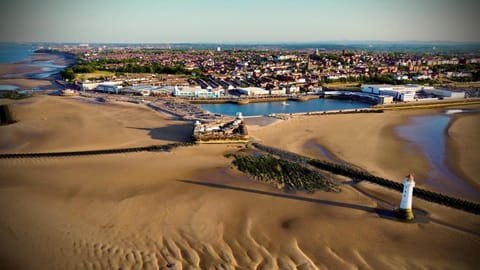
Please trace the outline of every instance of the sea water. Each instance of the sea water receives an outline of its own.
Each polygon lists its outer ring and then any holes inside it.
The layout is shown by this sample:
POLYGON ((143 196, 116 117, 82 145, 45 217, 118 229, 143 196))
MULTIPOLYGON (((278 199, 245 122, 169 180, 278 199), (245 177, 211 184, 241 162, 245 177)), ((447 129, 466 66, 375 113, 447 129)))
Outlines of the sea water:
POLYGON ((396 133, 402 138, 412 143, 420 148, 428 160, 432 168, 428 174, 426 179, 422 179, 425 184, 443 192, 449 193, 453 195, 461 196, 465 195, 471 198, 480 199, 480 193, 454 172, 447 166, 446 162, 449 158, 446 151, 446 141, 445 131, 448 125, 451 120, 451 116, 456 113, 463 113, 468 112, 463 110, 449 110, 444 113, 432 115, 415 116, 410 118, 411 121, 408 124, 399 126, 395 128, 396 133))
POLYGON ((0 63, 14 63, 30 59, 35 50, 35 46, 28 44, 5 43, 0 43, 0 63))
POLYGON ((24 77, 36 79, 44 79, 58 73, 66 67, 62 65, 56 65, 53 60, 46 60, 32 61, 31 58, 37 47, 31 44, 7 43, 0 43, 0 63, 12 63, 25 62, 25 65, 36 67, 40 68, 41 71, 32 73, 24 74, 5 74, 0 77, 5 78, 24 78, 24 77))

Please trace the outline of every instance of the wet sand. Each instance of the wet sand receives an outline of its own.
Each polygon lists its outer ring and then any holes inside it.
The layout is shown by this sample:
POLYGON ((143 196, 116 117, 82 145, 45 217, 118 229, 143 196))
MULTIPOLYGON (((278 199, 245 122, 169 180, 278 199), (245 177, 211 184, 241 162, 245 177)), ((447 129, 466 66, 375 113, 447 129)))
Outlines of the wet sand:
POLYGON ((16 63, 0 64, 0 84, 13 85, 18 86, 20 90, 25 89, 29 90, 33 88, 40 88, 44 89, 46 88, 53 89, 58 87, 52 83, 53 79, 53 76, 42 79, 32 79, 30 74, 41 73, 43 72, 40 66, 33 65, 39 61, 53 61, 53 64, 63 66, 67 66, 72 64, 74 60, 65 58, 61 55, 41 53, 34 53, 30 60, 23 61, 16 63))
MULTIPOLYGON (((476 112, 477 113, 472 113, 456 115, 450 123, 446 132, 447 140, 447 149, 448 153, 451 158, 447 159, 447 164, 451 167, 456 169, 456 173, 460 175, 464 179, 468 180, 470 184, 480 190, 480 167, 479 163, 480 159, 480 145, 479 141, 480 127, 480 113, 476 112)), ((480 106, 478 106, 473 108, 479 110, 480 110, 480 106)))
POLYGON ((320 151, 304 146, 307 142, 312 141, 326 148, 334 157, 367 170, 376 175, 390 179, 401 181, 408 171, 414 171, 417 177, 417 183, 421 185, 421 179, 427 172, 429 165, 419 149, 413 145, 407 151, 403 146, 403 141, 394 133, 393 126, 407 123, 409 116, 425 112, 412 111, 396 112, 388 111, 382 114, 345 114, 322 116, 300 116, 276 124, 274 129, 264 128, 250 132, 252 136, 268 145, 281 146, 287 150, 316 158, 324 158, 320 151))
POLYGON ((30 90, 34 88, 48 88, 53 89, 58 87, 54 86, 50 80, 29 79, 23 78, 12 78, 10 79, 0 79, 0 85, 14 85, 19 87, 19 89, 30 90))
MULTIPOLYGON (((475 269, 479 263, 477 252, 480 248, 479 217, 471 214, 415 199, 414 206, 428 213, 428 223, 407 224, 381 217, 377 212, 396 208, 401 194, 364 182, 356 189, 344 184, 340 193, 284 193, 268 185, 256 182, 234 169, 224 154, 238 150, 239 145, 201 145, 176 149, 171 152, 121 154, 97 156, 0 160, 0 265, 2 269, 317 269, 400 269, 424 268, 475 269)), ((12 106, 19 123, 0 127, 1 152, 59 151, 161 144, 187 140, 192 125, 137 104, 92 104, 72 98, 42 96, 14 102, 12 106)), ((408 157, 422 159, 413 153, 402 153, 396 140, 385 142, 384 138, 388 133, 392 124, 405 122, 405 113, 390 112, 385 114, 316 116, 276 122, 272 125, 254 128, 251 135, 277 147, 312 155, 304 146, 304 140, 315 139, 338 157, 362 166, 381 161, 392 162, 408 157), (354 144, 342 146, 341 142, 347 137, 354 138, 354 144), (354 127, 365 128, 353 133, 354 127)), ((402 168, 377 166, 368 169, 400 181, 406 173, 402 168)))

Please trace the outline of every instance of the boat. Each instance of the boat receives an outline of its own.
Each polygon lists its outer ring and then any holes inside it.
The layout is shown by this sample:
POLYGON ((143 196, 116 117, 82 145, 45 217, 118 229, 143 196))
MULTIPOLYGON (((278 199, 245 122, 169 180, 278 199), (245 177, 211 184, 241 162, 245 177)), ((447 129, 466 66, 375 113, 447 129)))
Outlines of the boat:
POLYGON ((289 104, 285 101, 283 101, 282 104, 284 106, 288 106, 289 104))

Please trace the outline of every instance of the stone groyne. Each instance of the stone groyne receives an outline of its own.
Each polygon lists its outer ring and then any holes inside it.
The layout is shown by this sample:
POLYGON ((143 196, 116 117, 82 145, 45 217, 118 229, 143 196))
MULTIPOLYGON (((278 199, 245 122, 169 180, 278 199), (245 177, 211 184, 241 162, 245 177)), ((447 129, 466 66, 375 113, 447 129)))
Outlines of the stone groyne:
POLYGON ((49 152, 29 153, 4 153, 0 154, 0 159, 34 158, 55 157, 82 156, 101 155, 114 154, 118 154, 140 152, 168 152, 178 147, 185 146, 190 146, 195 144, 191 142, 185 142, 183 143, 175 143, 163 145, 155 145, 140 147, 123 148, 105 149, 94 150, 78 151, 49 152))
MULTIPOLYGON (((307 164, 322 170, 328 171, 332 173, 349 177, 357 181, 368 181, 372 183, 401 192, 403 189, 403 184, 391 180, 375 176, 365 171, 343 164, 339 164, 321 160, 313 159, 283 150, 258 143, 252 143, 258 149, 291 161, 307 164)), ((469 201, 464 199, 456 198, 452 196, 415 187, 413 195, 416 197, 432 202, 480 215, 480 203, 469 201)))

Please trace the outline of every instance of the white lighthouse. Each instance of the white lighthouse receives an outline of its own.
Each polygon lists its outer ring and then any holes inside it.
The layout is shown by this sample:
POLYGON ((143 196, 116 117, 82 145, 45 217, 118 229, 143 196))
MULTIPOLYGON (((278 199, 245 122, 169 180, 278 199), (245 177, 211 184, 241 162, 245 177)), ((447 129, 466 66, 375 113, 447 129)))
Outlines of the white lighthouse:
POLYGON ((409 220, 413 220, 414 216, 412 210, 412 205, 413 189, 415 185, 414 177, 412 173, 411 173, 404 179, 403 184, 404 186, 400 205, 400 209, 398 211, 398 217, 402 219, 409 220))

